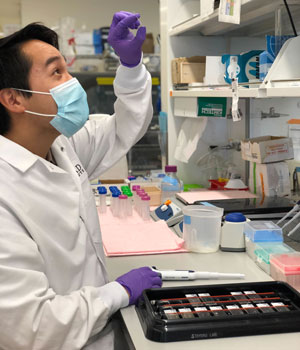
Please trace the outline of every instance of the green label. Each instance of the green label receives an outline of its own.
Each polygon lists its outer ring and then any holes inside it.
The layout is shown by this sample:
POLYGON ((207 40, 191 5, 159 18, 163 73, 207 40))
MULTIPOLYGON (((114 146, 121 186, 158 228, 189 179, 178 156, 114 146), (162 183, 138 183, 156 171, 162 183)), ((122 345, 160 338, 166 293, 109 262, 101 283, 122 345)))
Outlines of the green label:
POLYGON ((227 99, 226 97, 213 97, 209 98, 203 97, 198 97, 198 116, 215 117, 226 117, 226 113, 227 99))

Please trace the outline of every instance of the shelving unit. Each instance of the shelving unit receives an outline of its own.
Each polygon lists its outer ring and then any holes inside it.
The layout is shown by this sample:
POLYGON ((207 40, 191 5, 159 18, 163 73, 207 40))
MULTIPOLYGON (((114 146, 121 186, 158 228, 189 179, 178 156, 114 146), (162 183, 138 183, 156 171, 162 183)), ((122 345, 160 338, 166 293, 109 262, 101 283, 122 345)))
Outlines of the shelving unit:
MULTIPOLYGON (((265 98, 288 97, 300 97, 300 86, 274 87, 270 87, 266 88, 263 83, 259 88, 238 88, 238 94, 240 98, 265 98)), ((210 89, 205 88, 201 89, 179 90, 170 90, 170 96, 174 98, 179 97, 223 97, 232 98, 232 91, 230 87, 226 88, 210 89)))
MULTIPOLYGON (((161 0, 160 5, 161 29, 161 65, 162 91, 162 110, 168 113, 168 164, 177 164, 178 174, 185 183, 197 183, 201 176, 196 157, 186 164, 174 158, 174 152, 182 125, 186 118, 174 115, 174 99, 179 98, 218 97, 232 98, 231 86, 214 88, 202 87, 193 87, 187 90, 177 90, 173 88, 171 77, 171 60, 176 57, 205 56, 220 56, 224 54, 235 54, 256 49, 265 50, 265 34, 274 35, 275 21, 275 10, 283 5, 282 0, 242 0, 241 17, 240 25, 218 22, 218 10, 214 11, 211 15, 204 17, 199 16, 200 5, 198 0, 161 0)), ((286 55, 276 67, 269 74, 263 82, 248 88, 242 86, 238 88, 239 98, 244 100, 247 115, 249 115, 251 99, 265 99, 283 97, 300 97, 300 68, 298 55, 292 59, 290 55, 286 55), (292 82, 279 83, 278 80, 288 80, 292 82), (283 70, 283 66, 289 68, 283 70)), ((227 129, 230 129, 231 135, 236 132, 237 138, 249 137, 250 122, 248 117, 243 119, 239 126, 228 119, 227 129)), ((205 132, 210 132, 209 127, 215 129, 211 134, 210 145, 217 145, 222 142, 222 132, 224 133, 224 122, 212 123, 206 127, 205 132)), ((296 27, 300 29, 300 0, 288 0, 296 27)), ((197 148, 199 158, 203 151, 197 148)), ((288 19, 284 25, 289 24, 288 19)))
MULTIPOLYGON (((220 35, 241 36, 247 35, 254 36, 258 36, 270 33, 270 31, 274 30, 274 11, 284 3, 280 0, 242 0, 241 15, 241 21, 240 25, 228 23, 223 23, 218 21, 218 10, 216 9, 211 15, 203 17, 200 15, 196 15, 180 23, 172 25, 169 31, 169 36, 174 36, 190 34, 195 32, 201 35, 220 35)), ((289 1, 289 4, 299 5, 299 1, 295 0, 293 1, 289 1)), ((299 13, 298 9, 294 17, 296 18, 299 13)))
MULTIPOLYGON (((226 88, 212 89, 201 89, 179 90, 170 90, 170 96, 175 98, 178 97, 224 97, 231 98, 232 96, 232 91, 230 87, 226 88)), ((262 93, 266 92, 257 88, 239 88, 238 91, 239 97, 244 98, 252 98, 265 97, 262 93)))

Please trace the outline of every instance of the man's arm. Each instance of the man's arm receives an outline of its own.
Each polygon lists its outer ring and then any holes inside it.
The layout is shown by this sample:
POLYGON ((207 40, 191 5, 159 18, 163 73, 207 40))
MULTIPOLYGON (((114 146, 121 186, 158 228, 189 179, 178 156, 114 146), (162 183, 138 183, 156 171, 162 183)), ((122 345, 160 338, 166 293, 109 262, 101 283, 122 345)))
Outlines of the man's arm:
POLYGON ((117 99, 114 106, 115 112, 112 116, 109 116, 98 121, 88 121, 84 127, 70 139, 71 142, 82 164, 85 168, 88 174, 90 179, 96 178, 113 165, 126 154, 133 145, 145 134, 153 116, 152 97, 152 87, 151 76, 142 63, 132 69, 121 65, 118 69, 114 83, 114 88, 117 99))
MULTIPOLYGON (((0 348, 10 350, 22 350, 26 349, 43 350, 81 349, 86 343, 90 337, 99 332, 104 328, 110 316, 121 307, 128 305, 128 297, 123 287, 118 282, 112 282, 100 287, 87 286, 66 295, 59 295, 50 287, 47 277, 47 270, 37 245, 20 222, 14 215, 12 211, 1 204, 0 209, 1 224, 0 231, 0 279, 1 283, 0 294, 0 348)), ((62 274, 67 273, 62 265, 62 274)))
POLYGON ((145 66, 141 64, 142 56, 142 45, 146 36, 146 28, 142 26, 139 19, 141 15, 123 11, 114 14, 108 37, 108 41, 120 58, 121 65, 118 69, 114 83, 114 88, 117 100, 114 106, 116 112, 113 116, 103 119, 99 122, 90 122, 71 139, 74 148, 80 160, 87 171, 90 179, 96 178, 113 165, 126 154, 129 150, 145 133, 149 125, 153 114, 152 101, 152 86, 150 74, 146 71, 145 66), (138 29, 135 36, 131 30, 138 29))

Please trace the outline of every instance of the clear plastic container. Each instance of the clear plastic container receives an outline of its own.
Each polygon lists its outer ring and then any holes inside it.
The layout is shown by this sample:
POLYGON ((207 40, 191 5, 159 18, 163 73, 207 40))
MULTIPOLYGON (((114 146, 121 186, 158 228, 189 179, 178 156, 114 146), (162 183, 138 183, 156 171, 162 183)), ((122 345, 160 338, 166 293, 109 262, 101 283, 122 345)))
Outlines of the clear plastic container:
POLYGON ((96 207, 99 207, 100 203, 100 199, 99 194, 97 190, 98 189, 93 189, 93 192, 95 201, 96 207))
POLYGON ((127 210, 127 205, 128 199, 127 195, 120 195, 119 198, 119 215, 117 215, 121 218, 119 219, 123 219, 127 218, 128 208, 127 210))
POLYGON ((182 192, 183 188, 183 184, 181 180, 177 177, 177 166, 167 165, 165 168, 166 176, 162 178, 161 187, 161 203, 163 203, 168 199, 175 196, 176 193, 182 192))
POLYGON ((118 200, 119 194, 117 192, 113 192, 115 193, 112 193, 111 202, 111 211, 113 215, 114 216, 118 216, 119 198, 118 200))
POLYGON ((258 243, 255 248, 254 253, 256 257, 255 261, 258 266, 263 270, 270 275, 270 259, 272 255, 277 254, 284 254, 291 253, 295 252, 294 249, 283 243, 273 242, 268 242, 264 243, 258 243))
POLYGON ((272 255, 270 261, 270 265, 271 277, 275 280, 283 281, 289 283, 293 287, 299 291, 300 291, 300 252, 295 252, 293 253, 276 255, 272 255))
POLYGON ((259 221, 250 221, 245 223, 244 232, 249 238, 250 239, 255 242, 277 241, 279 242, 283 240, 283 238, 282 229, 277 225, 271 221, 263 221, 257 220, 259 221))
POLYGON ((208 253, 215 252, 219 249, 221 228, 221 221, 224 209, 222 208, 200 205, 190 205, 183 208, 184 219, 183 224, 183 238, 185 242, 185 248, 190 251, 202 253, 208 253))
POLYGON ((145 221, 150 220, 150 197, 147 195, 141 197, 141 216, 145 221))
POLYGON ((130 192, 129 192, 126 194, 128 198, 127 209, 127 214, 128 216, 132 216, 133 214, 133 200, 132 202, 133 194, 130 192))
POLYGON ((103 186, 101 186, 96 189, 98 189, 99 197, 99 209, 100 213, 106 213, 106 197, 107 191, 105 187, 103 186))
POLYGON ((136 191, 135 208, 135 209, 140 216, 141 214, 141 197, 146 194, 145 191, 146 190, 140 189, 136 191))

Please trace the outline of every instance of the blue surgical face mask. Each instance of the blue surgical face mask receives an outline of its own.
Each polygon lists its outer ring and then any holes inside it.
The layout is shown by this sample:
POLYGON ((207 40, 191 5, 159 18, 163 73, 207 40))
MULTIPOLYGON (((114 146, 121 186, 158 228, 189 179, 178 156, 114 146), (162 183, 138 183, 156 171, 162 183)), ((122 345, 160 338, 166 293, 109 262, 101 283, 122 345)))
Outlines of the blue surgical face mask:
POLYGON ((39 113, 27 110, 25 112, 36 115, 48 117, 55 117, 51 120, 50 124, 62 134, 68 137, 70 137, 76 133, 80 129, 81 129, 88 119, 89 114, 89 110, 86 93, 76 78, 73 78, 49 90, 51 92, 44 92, 21 89, 13 88, 16 90, 34 93, 51 95, 57 104, 57 115, 39 113))

